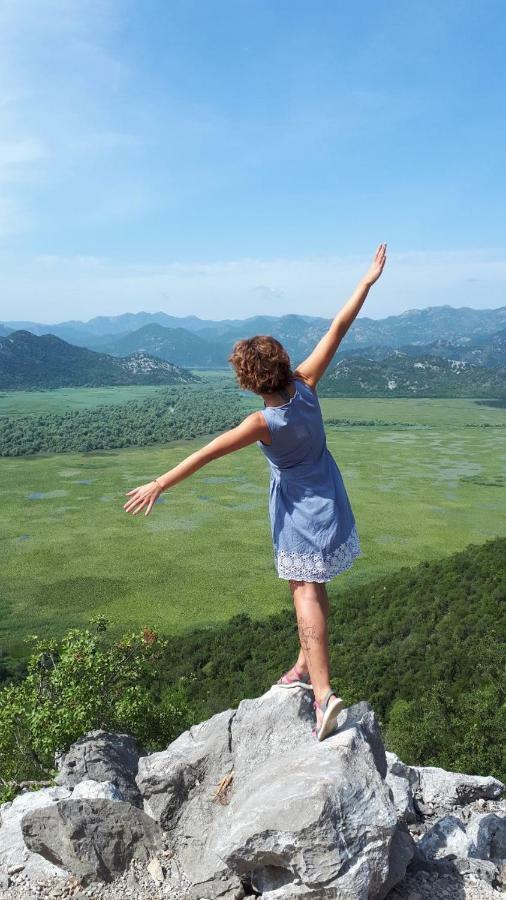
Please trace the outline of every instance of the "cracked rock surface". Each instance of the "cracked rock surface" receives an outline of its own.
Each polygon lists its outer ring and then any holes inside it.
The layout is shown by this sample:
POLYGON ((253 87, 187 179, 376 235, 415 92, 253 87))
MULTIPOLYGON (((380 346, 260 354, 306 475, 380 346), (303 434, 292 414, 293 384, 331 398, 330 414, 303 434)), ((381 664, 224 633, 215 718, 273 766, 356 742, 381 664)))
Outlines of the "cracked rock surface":
POLYGON ((57 786, 22 794, 0 808, 0 900, 34 900, 38 898, 124 898, 128 900, 238 900, 251 895, 277 900, 305 897, 324 900, 418 900, 446 898, 477 900, 499 896, 506 878, 504 785, 494 779, 407 765, 385 749, 373 709, 364 701, 341 712, 335 733, 318 743, 310 733, 314 722, 310 692, 303 689, 287 691, 275 686, 259 698, 247 699, 184 732, 163 751, 147 753, 129 736, 97 731, 84 736, 60 758, 57 786))

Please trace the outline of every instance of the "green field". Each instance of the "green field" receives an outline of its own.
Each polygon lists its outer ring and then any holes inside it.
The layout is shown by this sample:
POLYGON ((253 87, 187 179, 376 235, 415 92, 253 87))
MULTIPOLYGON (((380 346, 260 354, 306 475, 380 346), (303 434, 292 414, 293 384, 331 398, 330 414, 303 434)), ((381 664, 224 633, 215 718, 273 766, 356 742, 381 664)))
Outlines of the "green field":
MULTIPOLYGON (((213 437, 133 449, 0 459, 0 488, 2 504, 2 565, 0 575, 0 647, 16 656, 27 656, 28 645, 22 641, 29 634, 61 636, 68 627, 86 625, 91 613, 105 613, 120 631, 148 624, 164 632, 179 633, 199 625, 223 622, 242 610, 259 619, 292 604, 287 583, 277 578, 273 563, 267 503, 268 467, 259 448, 254 445, 215 461, 163 494, 149 516, 127 514, 123 509, 127 491, 166 471, 213 437)), ((376 576, 447 554, 506 532, 504 512, 506 463, 505 434, 506 410, 487 407, 471 400, 321 399, 325 419, 377 420, 385 425, 327 426, 328 446, 341 469, 356 518, 363 554, 347 572, 329 583, 329 597, 376 576)), ((75 403, 94 395, 105 403, 103 390, 76 391, 75 403)), ((10 396, 18 407, 31 393, 10 396)), ((123 401, 131 388, 114 389, 123 401)), ((251 409, 261 407, 257 397, 251 396, 251 409)))

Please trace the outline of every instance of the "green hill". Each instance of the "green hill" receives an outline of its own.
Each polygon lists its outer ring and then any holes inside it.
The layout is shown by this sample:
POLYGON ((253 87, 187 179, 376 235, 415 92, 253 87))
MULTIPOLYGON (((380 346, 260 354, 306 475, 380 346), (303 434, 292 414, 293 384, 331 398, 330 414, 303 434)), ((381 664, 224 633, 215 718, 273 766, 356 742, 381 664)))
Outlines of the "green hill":
POLYGON ((51 334, 35 335, 28 331, 20 330, 0 338, 0 389, 50 389, 64 387, 97 387, 107 385, 152 384, 172 385, 200 381, 199 377, 172 363, 152 357, 142 352, 119 358, 72 345, 51 334))
MULTIPOLYGON (((503 746, 506 731, 505 680, 506 644, 506 538, 496 538, 436 561, 399 569, 395 574, 369 582, 332 598, 329 620, 329 637, 332 683, 349 705, 364 699, 370 701, 385 727, 390 748, 411 764, 436 765, 452 770, 494 774, 503 780, 506 774, 503 746)), ((297 630, 292 607, 264 621, 252 621, 246 613, 233 617, 225 627, 201 629, 170 639, 167 659, 161 667, 164 683, 184 685, 197 715, 196 721, 239 703, 242 698, 260 695, 295 661, 298 651, 297 630)))
POLYGON ((338 361, 334 368, 329 370, 319 383, 317 392, 323 397, 456 397, 501 398, 506 396, 506 369, 505 365, 488 368, 465 361, 448 359, 432 355, 412 355, 405 352, 396 351, 382 359, 371 358, 367 356, 348 356, 338 361))

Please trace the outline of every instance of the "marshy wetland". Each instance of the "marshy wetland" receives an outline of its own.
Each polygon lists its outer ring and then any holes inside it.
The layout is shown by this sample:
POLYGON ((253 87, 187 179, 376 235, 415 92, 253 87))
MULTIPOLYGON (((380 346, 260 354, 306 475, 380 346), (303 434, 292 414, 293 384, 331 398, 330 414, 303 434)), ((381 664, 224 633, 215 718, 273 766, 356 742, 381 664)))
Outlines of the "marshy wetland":
MULTIPOLYGON (((52 454, 0 459, 0 488, 2 504, 2 555, 0 605, 0 644, 14 655, 27 655, 27 634, 62 636, 68 627, 86 625, 91 614, 104 613, 121 631, 147 624, 170 634, 224 621, 242 610, 259 620, 291 603, 287 583, 278 579, 274 569, 268 515, 268 464, 254 444, 213 462, 162 495, 148 516, 125 513, 126 492, 171 468, 215 435, 121 450, 52 454)), ((354 511, 363 552, 350 569, 328 584, 330 598, 354 585, 405 566, 446 555, 506 532, 505 502, 506 490, 506 410, 468 400, 336 399, 321 399, 324 418, 347 424, 326 424, 328 446, 341 470, 354 511)), ((256 398, 244 410, 259 408, 256 398)))

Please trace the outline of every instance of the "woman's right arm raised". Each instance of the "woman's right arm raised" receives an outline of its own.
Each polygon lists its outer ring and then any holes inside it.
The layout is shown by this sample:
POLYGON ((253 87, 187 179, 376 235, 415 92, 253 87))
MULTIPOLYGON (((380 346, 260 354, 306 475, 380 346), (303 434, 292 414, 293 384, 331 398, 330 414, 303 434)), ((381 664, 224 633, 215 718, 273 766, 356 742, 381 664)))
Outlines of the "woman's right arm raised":
POLYGON ((366 274, 359 282, 354 292, 332 322, 328 330, 318 343, 310 355, 295 370, 294 375, 300 375, 307 384, 314 389, 317 383, 324 373, 336 352, 339 345, 360 310, 372 284, 381 276, 386 259, 386 244, 381 243, 378 247, 373 260, 366 274))

